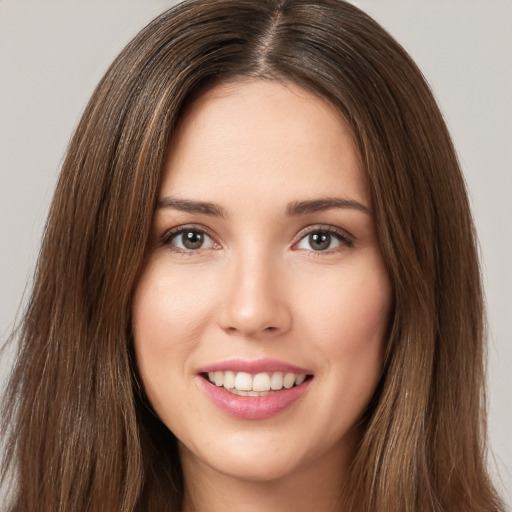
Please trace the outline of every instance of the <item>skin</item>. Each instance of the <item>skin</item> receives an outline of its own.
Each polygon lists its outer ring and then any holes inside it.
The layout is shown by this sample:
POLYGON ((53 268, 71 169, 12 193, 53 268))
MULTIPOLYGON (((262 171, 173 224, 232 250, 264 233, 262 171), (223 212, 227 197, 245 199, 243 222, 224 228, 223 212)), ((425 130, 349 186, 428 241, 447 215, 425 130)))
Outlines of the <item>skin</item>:
POLYGON ((384 348, 392 301, 392 290, 378 243, 369 188, 348 128, 332 105, 293 84, 257 80, 217 85, 190 105, 171 144, 163 172, 148 261, 137 285, 133 305, 133 325, 137 365, 146 392, 159 418, 177 435, 186 484, 185 510, 225 510, 232 506, 238 511, 333 510, 360 433, 356 425, 376 388, 382 369, 384 348), (305 394, 288 409, 270 418, 254 420, 233 417, 216 407, 198 383, 199 367, 236 358, 250 361, 270 357, 311 370, 314 376, 305 394), (334 197, 359 203, 364 208, 338 207, 287 215, 290 203, 334 197), (166 198, 211 202, 223 210, 223 216, 162 206, 166 198), (207 232, 202 248, 186 250, 181 235, 169 235, 169 231, 182 226, 207 232), (326 251, 310 244, 309 231, 336 230, 326 251))

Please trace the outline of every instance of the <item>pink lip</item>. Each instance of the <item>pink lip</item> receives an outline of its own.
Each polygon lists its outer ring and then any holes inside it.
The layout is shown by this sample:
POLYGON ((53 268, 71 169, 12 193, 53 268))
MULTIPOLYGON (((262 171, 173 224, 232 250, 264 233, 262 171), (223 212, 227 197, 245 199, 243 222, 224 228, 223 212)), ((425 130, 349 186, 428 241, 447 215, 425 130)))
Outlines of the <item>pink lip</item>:
POLYGON ((211 383, 206 379, 199 375, 196 378, 198 383, 217 407, 222 411, 234 417, 252 420, 263 419, 272 417, 287 409, 306 393, 312 380, 308 379, 301 384, 290 389, 284 389, 265 396, 249 397, 251 396, 241 396, 230 393, 222 387, 218 387, 211 383))
POLYGON ((313 372, 307 369, 303 368, 281 361, 274 359, 266 358, 252 361, 249 361, 238 359, 229 360, 205 366, 198 369, 198 373, 205 373, 219 371, 223 371, 244 372, 254 374, 265 372, 271 373, 274 372, 293 373, 298 374, 312 374, 313 372))

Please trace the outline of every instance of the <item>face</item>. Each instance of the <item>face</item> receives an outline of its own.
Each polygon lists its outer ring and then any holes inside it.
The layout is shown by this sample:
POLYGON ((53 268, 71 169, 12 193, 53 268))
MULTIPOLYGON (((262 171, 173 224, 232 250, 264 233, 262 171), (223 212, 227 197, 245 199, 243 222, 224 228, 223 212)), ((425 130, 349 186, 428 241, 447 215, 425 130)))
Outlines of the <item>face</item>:
POLYGON ((149 400, 162 421, 178 437, 184 468, 207 467, 211 471, 248 479, 271 480, 305 470, 346 463, 353 450, 359 420, 374 391, 382 370, 384 345, 391 304, 391 288, 378 243, 368 185, 347 126, 332 105, 294 85, 265 81, 250 81, 216 86, 190 105, 170 147, 161 182, 148 261, 137 286, 133 304, 133 329, 137 366, 149 400))

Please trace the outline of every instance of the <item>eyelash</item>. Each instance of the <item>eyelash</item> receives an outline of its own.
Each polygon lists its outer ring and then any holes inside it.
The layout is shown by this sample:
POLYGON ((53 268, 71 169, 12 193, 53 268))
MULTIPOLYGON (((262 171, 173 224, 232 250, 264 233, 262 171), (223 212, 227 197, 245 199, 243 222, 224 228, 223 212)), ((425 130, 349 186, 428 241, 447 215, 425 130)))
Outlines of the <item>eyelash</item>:
POLYGON ((181 226, 172 229, 166 232, 162 237, 162 245, 169 246, 170 250, 176 253, 187 255, 192 255, 197 254, 207 249, 197 248, 199 249, 182 249, 178 247, 172 245, 171 241, 184 233, 191 232, 202 235, 205 235, 212 240, 213 244, 220 248, 220 246, 215 240, 213 235, 207 230, 193 225, 187 226, 181 226))
POLYGON ((340 242, 340 246, 330 249, 322 250, 304 249, 311 255, 318 257, 322 255, 332 254, 344 248, 350 248, 354 246, 354 241, 353 237, 343 230, 332 226, 316 225, 307 228, 299 234, 296 242, 294 242, 292 247, 294 248, 307 237, 315 233, 320 233, 329 235, 340 242))
MULTIPOLYGON (((307 228, 298 235, 296 241, 292 244, 292 248, 296 250, 301 250, 295 248, 308 236, 315 233, 320 233, 330 235, 340 242, 340 246, 330 249, 323 250, 303 249, 313 256, 318 257, 324 254, 331 254, 340 250, 340 247, 351 248, 354 244, 353 237, 341 229, 331 226, 316 225, 307 228)), ((196 255, 211 248, 184 249, 171 245, 173 240, 184 233, 190 232, 206 236, 212 240, 215 249, 222 247, 215 240, 214 236, 207 229, 197 226, 191 225, 189 226, 181 226, 170 230, 164 233, 162 237, 162 245, 170 247, 170 250, 176 253, 187 255, 196 255)))

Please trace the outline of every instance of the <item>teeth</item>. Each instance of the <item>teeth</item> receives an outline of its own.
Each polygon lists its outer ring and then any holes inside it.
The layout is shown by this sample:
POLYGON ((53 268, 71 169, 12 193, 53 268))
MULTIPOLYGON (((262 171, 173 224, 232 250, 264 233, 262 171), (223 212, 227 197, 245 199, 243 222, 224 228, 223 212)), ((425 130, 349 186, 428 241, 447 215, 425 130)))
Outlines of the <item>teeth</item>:
POLYGON ((214 381, 216 386, 223 386, 224 380, 224 376, 223 372, 217 371, 214 375, 214 381))
POLYGON ((236 374, 235 381, 235 386, 234 386, 237 390, 244 391, 251 391, 252 389, 253 381, 251 375, 247 373, 243 372, 240 372, 236 374))
POLYGON ((224 382, 223 384, 225 388, 230 389, 234 388, 235 386, 235 374, 231 371, 226 371, 224 374, 224 382))
POLYGON ((295 380, 295 385, 297 385, 297 386, 303 383, 306 377, 305 373, 300 375, 297 375, 296 379, 295 380))
POLYGON ((272 375, 272 376, 270 380, 270 385, 272 390, 280 390, 283 386, 283 375, 281 372, 277 372, 272 375))
POLYGON ((283 381, 283 385, 286 389, 290 389, 294 385, 295 381, 295 375, 291 373, 287 373, 284 377, 283 381))
POLYGON ((306 380, 306 374, 283 373, 281 372, 267 373, 265 372, 254 375, 244 372, 222 371, 208 372, 208 379, 211 383, 229 390, 235 394, 245 396, 260 396, 268 394, 274 391, 278 391, 284 388, 288 389, 301 384, 306 380))
POLYGON ((271 385, 271 381, 269 375, 266 373, 259 373, 254 376, 252 386, 252 390, 255 391, 266 391, 270 390, 271 385))

